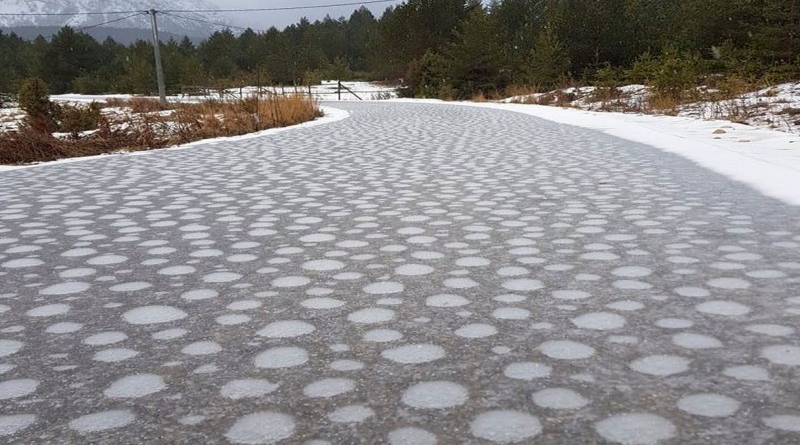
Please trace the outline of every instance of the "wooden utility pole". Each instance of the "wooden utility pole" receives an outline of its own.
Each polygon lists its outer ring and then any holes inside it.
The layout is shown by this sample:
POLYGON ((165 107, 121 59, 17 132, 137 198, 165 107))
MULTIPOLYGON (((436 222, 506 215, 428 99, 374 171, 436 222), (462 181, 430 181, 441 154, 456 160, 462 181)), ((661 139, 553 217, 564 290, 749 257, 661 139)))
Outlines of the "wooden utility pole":
POLYGON ((152 8, 149 12, 151 18, 151 22, 153 37, 153 41, 156 73, 158 85, 159 97, 162 104, 166 104, 166 93, 164 76, 161 56, 160 47, 160 41, 157 22, 157 12, 159 12, 152 8))

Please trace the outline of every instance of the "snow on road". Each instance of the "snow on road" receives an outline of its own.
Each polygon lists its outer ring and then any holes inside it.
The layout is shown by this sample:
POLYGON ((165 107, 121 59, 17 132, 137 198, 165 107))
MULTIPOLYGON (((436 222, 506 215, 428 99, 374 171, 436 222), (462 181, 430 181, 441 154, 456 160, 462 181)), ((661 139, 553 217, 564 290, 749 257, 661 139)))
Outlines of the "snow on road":
POLYGON ((710 170, 746 184, 766 195, 794 205, 800 205, 800 136, 723 121, 709 121, 686 117, 657 116, 587 111, 546 106, 514 104, 481 104, 468 105, 514 111, 565 124, 601 131, 610 135, 651 146, 685 157, 710 170))

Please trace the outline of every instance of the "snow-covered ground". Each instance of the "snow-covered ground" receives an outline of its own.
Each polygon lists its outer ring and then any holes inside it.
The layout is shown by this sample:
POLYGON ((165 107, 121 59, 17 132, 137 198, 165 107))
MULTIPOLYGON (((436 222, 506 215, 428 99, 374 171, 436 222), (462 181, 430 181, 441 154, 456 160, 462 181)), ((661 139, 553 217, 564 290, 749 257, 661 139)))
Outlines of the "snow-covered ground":
MULTIPOLYGON (((756 127, 777 130, 789 133, 800 134, 800 82, 777 85, 741 95, 734 99, 717 101, 701 101, 678 106, 674 114, 680 117, 711 120, 730 120, 756 127)), ((607 90, 590 86, 584 87, 573 87, 555 91, 508 98, 501 102, 507 103, 531 103, 545 105, 555 105, 592 111, 643 112, 664 114, 658 110, 650 110, 648 104, 650 89, 643 85, 627 85, 617 89, 616 94, 609 95, 607 90)), ((714 94, 714 90, 701 90, 707 95, 714 94)))
POLYGON ((158 150, 126 152, 118 152, 86 157, 70 158, 35 164, 17 166, 5 165, 0 165, 0 173, 6 171, 30 168, 34 168, 66 163, 79 162, 103 157, 119 155, 134 156, 138 156, 147 155, 162 150, 179 150, 200 145, 243 140, 275 134, 299 128, 307 128, 330 123, 345 119, 349 117, 349 113, 343 110, 325 106, 321 106, 324 116, 315 120, 288 127, 282 127, 269 129, 258 132, 238 136, 207 139, 201 140, 178 146, 169 147, 158 150))
MULTIPOLYGON (((337 81, 324 81, 320 84, 311 86, 311 95, 319 101, 358 100, 380 100, 397 98, 396 88, 371 82, 342 82, 342 85, 352 91, 352 93, 343 88, 340 95, 337 81)), ((272 93, 277 94, 308 94, 309 90, 308 86, 261 87, 250 86, 239 88, 233 88, 221 91, 207 91, 204 95, 190 94, 169 96, 167 100, 175 102, 198 102, 210 99, 225 100, 231 100, 255 96, 260 91, 264 94, 272 93)), ((135 96, 122 94, 99 95, 63 94, 50 96, 53 101, 76 103, 85 103, 95 101, 103 101, 109 99, 129 99, 135 96)))
POLYGON ((595 112, 577 109, 534 105, 487 103, 463 103, 463 105, 494 108, 523 113, 565 124, 602 131, 608 134, 655 147, 687 158, 708 169, 749 185, 764 194, 794 205, 800 205, 800 135, 793 134, 724 121, 712 121, 683 116, 661 116, 607 112, 595 112))

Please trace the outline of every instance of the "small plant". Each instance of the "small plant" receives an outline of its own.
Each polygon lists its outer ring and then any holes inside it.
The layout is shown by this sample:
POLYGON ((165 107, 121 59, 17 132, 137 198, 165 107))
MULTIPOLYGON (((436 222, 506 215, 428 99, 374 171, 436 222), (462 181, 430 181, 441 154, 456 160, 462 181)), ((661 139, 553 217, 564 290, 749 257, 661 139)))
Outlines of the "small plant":
POLYGON ((371 95, 371 99, 374 100, 389 100, 393 97, 391 93, 387 91, 382 91, 380 92, 374 93, 371 95))
POLYGON ((55 119, 56 107, 49 99, 49 90, 47 84, 39 78, 35 77, 24 80, 19 90, 18 99, 20 108, 27 113, 26 125, 40 132, 44 132, 48 133, 53 131, 58 127, 55 119))
POLYGON ((93 102, 86 106, 80 106, 62 105, 58 106, 57 117, 60 131, 65 132, 72 133, 73 138, 78 138, 78 133, 98 129, 101 119, 102 106, 97 102, 93 102))

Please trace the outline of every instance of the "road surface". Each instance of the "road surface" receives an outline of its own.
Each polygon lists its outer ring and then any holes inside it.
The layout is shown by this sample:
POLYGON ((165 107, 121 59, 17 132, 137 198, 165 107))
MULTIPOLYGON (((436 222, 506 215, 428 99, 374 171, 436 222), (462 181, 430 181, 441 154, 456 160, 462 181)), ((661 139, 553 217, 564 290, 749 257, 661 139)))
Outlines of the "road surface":
POLYGON ((133 156, 119 156, 6 172, 0 175, 0 439, 5 443, 192 443, 390 444, 523 443, 550 444, 797 444, 800 438, 800 212, 673 155, 598 133, 504 111, 446 105, 388 104, 340 104, 352 117, 335 123, 253 139, 133 156))

